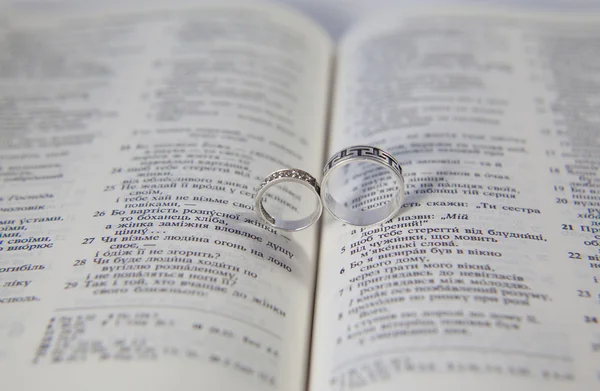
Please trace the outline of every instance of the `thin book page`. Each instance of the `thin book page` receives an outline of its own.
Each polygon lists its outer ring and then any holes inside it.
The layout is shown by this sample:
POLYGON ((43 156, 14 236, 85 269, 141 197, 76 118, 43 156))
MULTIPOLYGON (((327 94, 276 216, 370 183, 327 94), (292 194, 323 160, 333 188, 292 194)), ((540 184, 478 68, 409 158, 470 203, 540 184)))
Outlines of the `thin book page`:
POLYGON ((520 16, 503 12, 462 11, 400 15, 391 12, 355 28, 341 44, 330 152, 351 144, 376 145, 394 154, 403 166, 407 196, 402 213, 385 225, 365 228, 345 226, 329 217, 324 226, 318 282, 311 366, 311 390, 394 390, 398 389, 493 390, 515 389, 590 390, 598 387, 600 340, 599 206, 598 71, 598 19, 520 16))
MULTIPOLYGON (((239 4, 128 12, 38 20, 15 18, 3 28, 0 43, 0 92, 3 142, 1 188, 2 251, 0 255, 0 370, 5 387, 32 390, 56 383, 62 390, 134 390, 195 389, 305 390, 317 247, 316 229, 288 235, 265 226, 252 211, 255 188, 265 175, 283 167, 300 167, 313 173, 321 170, 331 46, 328 36, 303 16, 278 7, 239 4)), ((301 195, 291 192, 272 202, 301 210, 307 202, 301 195)))

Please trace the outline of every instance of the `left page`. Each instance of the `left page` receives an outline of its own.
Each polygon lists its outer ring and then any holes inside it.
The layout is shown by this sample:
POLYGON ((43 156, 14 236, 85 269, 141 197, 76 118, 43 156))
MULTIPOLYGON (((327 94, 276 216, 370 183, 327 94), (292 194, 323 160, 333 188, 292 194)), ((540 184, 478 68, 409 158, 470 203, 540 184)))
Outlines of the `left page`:
MULTIPOLYGON (((50 383, 63 390, 215 390, 304 390, 317 246, 317 228, 286 236, 263 225, 253 212, 255 188, 266 174, 284 167, 299 167, 317 173, 322 165, 331 44, 327 35, 307 19, 289 10, 264 5, 222 4, 190 8, 120 10, 116 13, 51 17, 11 15, 0 22, 0 184, 0 375, 4 389, 37 390, 50 383)), ((303 197, 290 191, 274 202, 301 209, 303 197)))

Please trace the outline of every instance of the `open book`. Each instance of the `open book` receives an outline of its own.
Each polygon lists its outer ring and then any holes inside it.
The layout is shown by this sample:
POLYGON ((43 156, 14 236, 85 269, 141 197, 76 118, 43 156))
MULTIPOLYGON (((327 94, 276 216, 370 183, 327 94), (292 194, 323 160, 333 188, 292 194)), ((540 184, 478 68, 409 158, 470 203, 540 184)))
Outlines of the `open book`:
MULTIPOLYGON (((3 14, 0 23, 0 388, 8 390, 341 390, 600 390, 600 37, 599 19, 467 10, 385 15, 358 23, 336 47, 319 26, 301 14, 278 6, 239 4, 38 18, 3 14), (326 214, 319 224, 298 233, 278 232, 261 222, 253 211, 255 188, 272 171, 295 166, 318 177, 330 153, 354 144, 376 145, 394 154, 403 166, 407 195, 401 214, 382 225, 365 229, 344 225, 326 214)), ((305 200, 291 192, 281 203, 298 209, 305 200)))

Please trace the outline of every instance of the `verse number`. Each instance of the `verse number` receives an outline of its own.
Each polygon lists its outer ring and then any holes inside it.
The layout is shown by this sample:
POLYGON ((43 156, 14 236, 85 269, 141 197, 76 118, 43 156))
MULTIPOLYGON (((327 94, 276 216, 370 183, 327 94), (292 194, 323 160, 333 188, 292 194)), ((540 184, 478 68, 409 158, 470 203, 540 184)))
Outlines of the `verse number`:
POLYGON ((68 289, 72 289, 77 287, 77 282, 66 282, 65 285, 64 289, 66 290, 68 289))
POLYGON ((93 243, 95 238, 84 238, 81 244, 89 244, 93 243))
POLYGON ((589 291, 585 290, 577 290, 578 294, 578 297, 589 298, 591 297, 591 295, 589 291))
POLYGON ((95 211, 93 217, 100 217, 105 216, 106 212, 104 211, 95 211))
POLYGON ((78 259, 74 262, 73 266, 84 266, 86 263, 86 259, 78 259))
POLYGON ((569 258, 570 259, 581 259, 581 254, 577 252, 568 252, 569 258))

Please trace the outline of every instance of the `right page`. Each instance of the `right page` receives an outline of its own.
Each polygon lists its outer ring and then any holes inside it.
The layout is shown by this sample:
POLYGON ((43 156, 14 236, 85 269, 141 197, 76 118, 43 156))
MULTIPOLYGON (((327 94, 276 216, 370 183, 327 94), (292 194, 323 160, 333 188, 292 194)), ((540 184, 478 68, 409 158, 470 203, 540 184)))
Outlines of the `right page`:
POLYGON ((385 15, 356 27, 341 43, 337 73, 330 153, 355 144, 379 146, 395 155, 403 167, 407 195, 401 213, 383 225, 365 228, 345 225, 329 217, 324 221, 310 378, 311 390, 515 390, 589 390, 600 389, 600 23, 597 18, 454 10, 435 13, 385 15))

